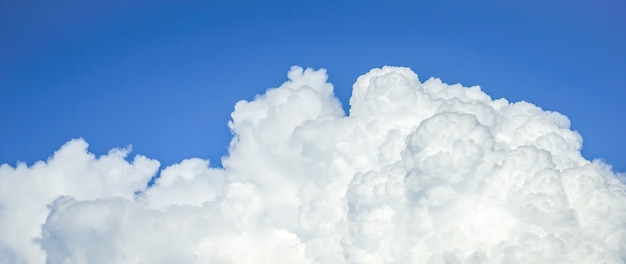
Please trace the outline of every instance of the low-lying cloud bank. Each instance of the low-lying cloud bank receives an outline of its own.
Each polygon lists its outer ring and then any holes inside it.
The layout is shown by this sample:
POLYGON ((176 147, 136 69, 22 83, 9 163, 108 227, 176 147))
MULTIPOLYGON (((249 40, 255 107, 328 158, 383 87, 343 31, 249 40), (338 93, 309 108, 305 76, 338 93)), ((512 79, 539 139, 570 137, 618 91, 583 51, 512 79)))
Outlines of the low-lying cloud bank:
POLYGON ((160 163, 140 155, 128 161, 129 149, 115 149, 99 158, 88 152, 86 141, 77 138, 66 143, 47 160, 31 165, 0 165, 0 263, 540 263, 624 263, 626 259, 626 187, 606 163, 585 160, 580 153, 582 137, 570 129, 569 119, 559 113, 546 111, 526 102, 511 103, 504 99, 493 100, 478 88, 446 84, 434 77, 423 82, 408 68, 382 67, 359 77, 354 85, 349 114, 345 115, 324 70, 293 68, 288 73, 289 81, 251 100, 237 103, 229 125, 234 135, 222 168, 211 168, 208 161, 192 158, 163 169, 154 185, 146 189, 146 183, 157 174, 160 163))

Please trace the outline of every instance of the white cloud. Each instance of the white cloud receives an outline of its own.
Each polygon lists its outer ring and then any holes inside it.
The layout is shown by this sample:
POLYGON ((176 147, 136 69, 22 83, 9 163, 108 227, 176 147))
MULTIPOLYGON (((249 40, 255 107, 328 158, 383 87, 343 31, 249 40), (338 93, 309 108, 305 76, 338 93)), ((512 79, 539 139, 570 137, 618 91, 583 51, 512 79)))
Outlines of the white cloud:
POLYGON ((101 198, 106 199, 116 197, 128 199, 133 199, 134 192, 144 189, 147 182, 157 171, 159 162, 137 155, 130 164, 125 159, 130 150, 124 149, 113 149, 106 155, 96 158, 93 154, 87 153, 87 143, 81 139, 76 139, 68 142, 63 146, 46 162, 40 161, 29 167, 24 164, 19 164, 14 168, 6 164, 0 165, 0 235, 0 255, 0 260, 8 260, 4 263, 44 263, 44 254, 34 242, 41 235, 41 227, 50 211, 46 206, 62 195, 71 196, 81 200, 88 200, 101 198))
POLYGON ((621 263, 626 260, 626 187, 605 163, 586 161, 580 154, 582 138, 569 128, 569 119, 555 112, 547 112, 527 102, 511 103, 503 99, 493 100, 478 88, 449 85, 434 77, 423 82, 408 68, 388 67, 373 70, 357 79, 353 91, 349 116, 345 116, 324 71, 292 67, 288 81, 249 102, 243 100, 236 105, 229 125, 234 135, 223 168, 210 168, 208 161, 192 158, 163 169, 154 185, 136 195, 157 171, 159 163, 138 155, 132 162, 125 161, 128 150, 114 150, 98 159, 87 152, 84 140, 69 141, 47 161, 30 166, 0 166, 0 261, 19 263, 127 263, 545 263, 621 263))

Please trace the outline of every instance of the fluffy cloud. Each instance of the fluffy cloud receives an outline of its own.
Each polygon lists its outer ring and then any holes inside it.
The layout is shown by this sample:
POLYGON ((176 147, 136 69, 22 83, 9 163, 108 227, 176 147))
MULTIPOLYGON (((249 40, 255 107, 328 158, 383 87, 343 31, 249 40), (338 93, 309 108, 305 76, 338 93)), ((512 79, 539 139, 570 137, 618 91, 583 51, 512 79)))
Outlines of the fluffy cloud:
POLYGON ((53 207, 47 206, 60 196, 71 196, 78 200, 110 199, 116 197, 123 199, 134 199, 134 193, 145 188, 146 184, 156 172, 159 166, 159 162, 140 156, 136 156, 131 163, 125 160, 130 149, 113 149, 106 155, 98 158, 87 152, 87 143, 80 138, 67 143, 62 147, 46 162, 38 162, 28 168, 25 164, 19 164, 13 168, 6 164, 0 165, 0 235, 0 263, 44 263, 45 257, 38 244, 42 233, 41 227, 53 207))
POLYGON ((545 111, 527 102, 510 103, 504 99, 493 100, 478 88, 446 84, 434 77, 422 83, 410 69, 395 67, 376 68, 356 80, 349 114, 345 115, 324 70, 292 68, 288 75, 289 81, 251 100, 237 103, 229 125, 233 134, 228 156, 222 162, 223 168, 211 168, 208 161, 191 158, 163 169, 152 187, 145 186, 156 174, 160 163, 138 155, 129 163, 126 149, 117 149, 99 158, 87 152, 87 145, 81 138, 67 143, 47 161, 32 165, 0 165, 0 263, 230 263, 623 263, 626 259, 626 187, 605 163, 585 160, 580 153, 582 138, 569 128, 569 120, 560 113, 545 111))

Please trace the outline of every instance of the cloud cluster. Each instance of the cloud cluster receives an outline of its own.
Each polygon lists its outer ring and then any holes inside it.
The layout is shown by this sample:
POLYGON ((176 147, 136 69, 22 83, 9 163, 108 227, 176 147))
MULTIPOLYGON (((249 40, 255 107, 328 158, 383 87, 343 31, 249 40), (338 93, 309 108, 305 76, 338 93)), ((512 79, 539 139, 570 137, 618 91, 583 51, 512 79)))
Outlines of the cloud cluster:
POLYGON ((605 163, 585 160, 580 153, 582 138, 569 128, 569 120, 560 113, 545 111, 527 102, 510 103, 504 99, 493 100, 478 88, 446 84, 434 77, 422 83, 411 69, 396 67, 377 68, 358 78, 354 85, 349 114, 345 114, 324 71, 293 67, 288 74, 288 81, 251 101, 237 102, 229 126, 233 134, 228 156, 222 160, 223 168, 211 168, 208 161, 192 158, 163 169, 152 186, 146 187, 147 182, 158 173, 159 162, 137 155, 131 162, 126 159, 129 149, 116 149, 98 158, 87 152, 87 143, 80 138, 68 142, 44 163, 0 167, 0 263, 553 263, 623 263, 626 259, 626 187, 605 163))

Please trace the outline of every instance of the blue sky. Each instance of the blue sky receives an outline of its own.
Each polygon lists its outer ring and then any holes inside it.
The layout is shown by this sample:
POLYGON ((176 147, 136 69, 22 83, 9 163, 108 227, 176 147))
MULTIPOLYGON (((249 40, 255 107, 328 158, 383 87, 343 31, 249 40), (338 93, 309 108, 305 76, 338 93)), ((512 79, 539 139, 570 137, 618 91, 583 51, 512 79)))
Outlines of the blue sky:
POLYGON ((600 1, 520 1, 516 3, 500 1, 324 1, 114 1, 99 3, 75 0, 58 2, 2 1, 0 7, 0 163, 31 162, 44 159, 70 138, 85 137, 94 153, 104 154, 111 148, 132 144, 134 153, 157 159, 165 166, 190 157, 208 158, 215 164, 225 152, 231 135, 226 125, 237 100, 252 98, 270 87, 278 87, 284 80, 291 65, 327 69, 336 93, 346 108, 352 84, 358 76, 375 67, 394 65, 411 67, 424 80, 431 76, 439 77, 445 82, 479 86, 493 98, 503 97, 513 102, 523 100, 566 115, 584 138, 583 154, 587 159, 602 158, 619 171, 626 171, 625 149, 626 79, 626 2, 616 0, 600 1))

